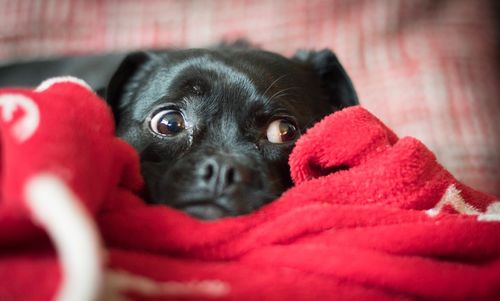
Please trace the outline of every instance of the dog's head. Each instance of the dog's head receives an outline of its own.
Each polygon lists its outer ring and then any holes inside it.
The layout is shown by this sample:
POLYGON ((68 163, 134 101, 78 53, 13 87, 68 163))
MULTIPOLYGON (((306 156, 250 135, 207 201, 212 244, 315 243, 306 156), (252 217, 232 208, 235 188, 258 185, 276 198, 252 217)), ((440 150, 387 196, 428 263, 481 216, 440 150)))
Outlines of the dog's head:
POLYGON ((295 142, 306 129, 326 115, 340 108, 356 104, 357 98, 349 78, 333 53, 327 50, 316 52, 299 52, 291 59, 265 51, 244 47, 223 46, 215 49, 174 50, 159 52, 140 52, 129 55, 121 65, 109 84, 107 98, 117 119, 117 133, 135 147, 140 154, 142 171, 147 185, 145 197, 149 202, 170 205, 202 219, 211 219, 248 213, 271 201, 291 185, 288 166, 288 157, 295 142))

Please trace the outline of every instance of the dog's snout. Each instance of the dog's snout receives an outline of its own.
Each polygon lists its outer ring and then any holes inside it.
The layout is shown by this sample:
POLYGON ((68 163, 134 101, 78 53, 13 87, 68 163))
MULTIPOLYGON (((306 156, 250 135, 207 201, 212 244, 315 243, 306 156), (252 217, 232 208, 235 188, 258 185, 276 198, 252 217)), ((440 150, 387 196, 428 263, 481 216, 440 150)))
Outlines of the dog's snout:
POLYGON ((203 186, 215 195, 220 195, 241 183, 244 179, 245 169, 234 161, 221 156, 216 157, 210 157, 205 160, 199 165, 198 170, 199 180, 203 186))
MULTIPOLYGON (((214 154, 212 153, 207 155, 199 154, 190 158, 195 165, 191 165, 189 176, 189 183, 183 197, 178 199, 172 206, 183 210, 189 214, 196 217, 209 220, 219 218, 226 216, 237 215, 249 212, 254 208, 247 201, 247 192, 260 187, 255 174, 255 170, 245 158, 233 156, 225 154, 214 154), (202 159, 197 159, 202 155, 202 159)), ((172 174, 164 179, 169 183, 173 182, 172 174)))

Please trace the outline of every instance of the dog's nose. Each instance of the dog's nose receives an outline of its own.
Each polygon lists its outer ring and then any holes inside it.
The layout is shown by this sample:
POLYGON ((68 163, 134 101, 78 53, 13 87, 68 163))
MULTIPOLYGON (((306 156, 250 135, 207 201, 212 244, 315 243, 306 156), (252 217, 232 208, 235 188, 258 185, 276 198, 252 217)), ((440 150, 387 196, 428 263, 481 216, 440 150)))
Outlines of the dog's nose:
POLYGON ((214 156, 206 159, 199 165, 198 172, 199 180, 204 187, 216 196, 220 195, 231 190, 243 181, 245 172, 243 168, 235 162, 230 159, 220 156, 214 156))

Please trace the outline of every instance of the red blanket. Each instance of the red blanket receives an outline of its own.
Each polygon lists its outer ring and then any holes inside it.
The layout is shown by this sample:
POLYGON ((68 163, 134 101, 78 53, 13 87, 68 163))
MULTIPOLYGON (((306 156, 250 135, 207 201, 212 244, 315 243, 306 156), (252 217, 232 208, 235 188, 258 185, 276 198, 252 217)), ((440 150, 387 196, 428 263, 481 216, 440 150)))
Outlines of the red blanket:
POLYGON ((145 205, 137 195, 143 184, 140 176, 138 158, 133 149, 114 135, 112 115, 106 105, 81 82, 72 78, 59 78, 45 82, 35 90, 8 89, 0 90, 0 131, 1 137, 0 194, 0 300, 169 300, 173 299, 268 300, 500 300, 500 202, 493 197, 464 186, 442 167, 426 147, 413 138, 399 138, 376 118, 361 107, 352 107, 328 116, 299 140, 290 158, 291 173, 296 185, 274 202, 249 215, 212 221, 200 221, 168 207, 145 205))

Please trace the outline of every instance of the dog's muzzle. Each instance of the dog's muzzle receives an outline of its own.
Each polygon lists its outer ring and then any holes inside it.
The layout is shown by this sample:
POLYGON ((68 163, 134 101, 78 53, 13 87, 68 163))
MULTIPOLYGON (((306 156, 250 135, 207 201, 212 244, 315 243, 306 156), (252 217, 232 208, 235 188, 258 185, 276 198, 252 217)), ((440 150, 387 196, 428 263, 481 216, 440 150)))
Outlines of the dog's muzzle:
POLYGON ((254 176, 249 168, 238 162, 232 157, 221 155, 213 155, 203 159, 197 163, 193 174, 192 193, 189 197, 176 204, 175 207, 181 209, 194 216, 204 219, 214 219, 229 215, 236 212, 246 211, 241 207, 244 194, 244 190, 248 188, 252 183, 254 176))

